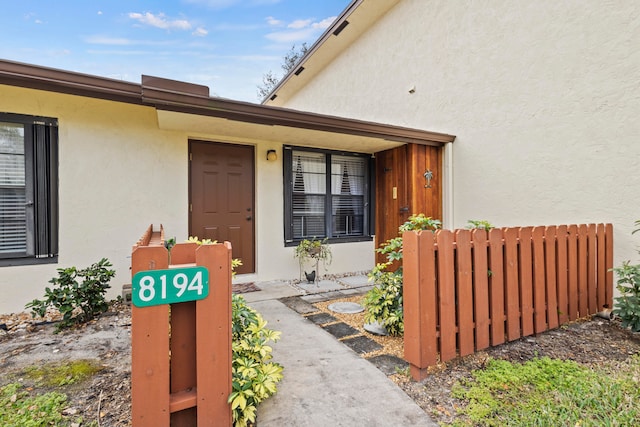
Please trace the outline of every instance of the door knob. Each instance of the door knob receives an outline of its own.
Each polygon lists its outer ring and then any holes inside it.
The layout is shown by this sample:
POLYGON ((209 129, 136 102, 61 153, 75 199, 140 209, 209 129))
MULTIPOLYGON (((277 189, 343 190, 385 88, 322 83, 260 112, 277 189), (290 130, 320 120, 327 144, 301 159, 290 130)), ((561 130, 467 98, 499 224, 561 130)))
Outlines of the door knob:
POLYGON ((252 218, 252 216, 247 216, 246 219, 248 221, 250 221, 252 218))

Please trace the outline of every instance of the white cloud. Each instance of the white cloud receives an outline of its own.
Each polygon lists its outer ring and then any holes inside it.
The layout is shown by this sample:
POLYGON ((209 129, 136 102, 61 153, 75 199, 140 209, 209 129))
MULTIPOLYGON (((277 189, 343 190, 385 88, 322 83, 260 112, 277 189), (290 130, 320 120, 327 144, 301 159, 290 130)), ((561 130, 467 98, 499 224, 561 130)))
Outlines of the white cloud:
POLYGON ((149 12, 143 14, 132 12, 128 14, 129 18, 137 21, 143 24, 162 29, 167 29, 190 30, 192 27, 191 23, 187 20, 181 19, 170 20, 162 13, 155 15, 149 12))
POLYGON ((313 19, 301 19, 295 20, 288 24, 286 30, 274 31, 264 36, 270 40, 279 43, 286 44, 306 42, 312 42, 319 36, 321 32, 327 29, 336 18, 335 15, 315 22, 313 19))
POLYGON ((198 27, 193 33, 192 31, 192 35, 200 37, 203 37, 207 35, 208 33, 209 32, 205 29, 201 27, 198 27))
POLYGON ((97 13, 98 15, 102 15, 104 13, 102 11, 98 11, 97 13))
POLYGON ((288 28, 297 29, 301 29, 307 27, 312 23, 312 19, 306 19, 304 20, 296 20, 287 25, 288 28))
POLYGON ((279 26, 283 25, 284 22, 275 18, 271 16, 267 16, 269 17, 265 18, 268 24, 272 26, 279 26))
POLYGON ((44 22, 39 19, 37 19, 33 22, 37 24, 41 24, 44 22))
POLYGON ((333 16, 324 19, 318 22, 313 23, 312 26, 313 28, 325 30, 326 29, 336 20, 337 16, 333 16))
POLYGON ((89 44, 99 45, 122 46, 166 46, 175 45, 177 42, 176 41, 166 40, 157 41, 153 40, 135 40, 124 38, 111 37, 100 35, 93 35, 93 36, 84 37, 84 41, 89 44))

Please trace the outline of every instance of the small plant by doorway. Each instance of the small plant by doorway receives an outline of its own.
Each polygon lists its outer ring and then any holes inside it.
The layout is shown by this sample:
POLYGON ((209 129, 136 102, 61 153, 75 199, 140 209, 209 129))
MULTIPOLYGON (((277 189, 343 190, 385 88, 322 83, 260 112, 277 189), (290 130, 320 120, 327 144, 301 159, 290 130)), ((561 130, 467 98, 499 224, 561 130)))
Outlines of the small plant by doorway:
POLYGON ((312 239, 303 239, 295 249, 294 257, 298 258, 300 267, 300 280, 303 280, 303 273, 304 273, 308 283, 316 283, 320 278, 319 266, 321 261, 324 269, 326 270, 328 265, 330 265, 332 260, 332 254, 331 249, 327 242, 327 239, 319 240, 314 238, 312 239), (312 270, 308 272, 306 270, 307 264, 312 270))

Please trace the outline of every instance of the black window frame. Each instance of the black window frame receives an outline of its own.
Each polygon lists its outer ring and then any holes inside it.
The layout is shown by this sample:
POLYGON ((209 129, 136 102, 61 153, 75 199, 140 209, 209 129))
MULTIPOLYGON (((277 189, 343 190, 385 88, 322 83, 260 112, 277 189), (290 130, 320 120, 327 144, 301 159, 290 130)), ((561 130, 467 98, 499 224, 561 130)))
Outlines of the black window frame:
POLYGON ((284 195, 284 240, 285 246, 294 246, 304 239, 314 237, 318 239, 327 238, 328 243, 344 243, 351 242, 372 241, 374 237, 374 198, 375 193, 374 168, 374 160, 372 154, 286 145, 283 148, 283 173, 284 195), (324 155, 326 164, 325 171, 325 177, 326 181, 324 197, 325 201, 324 223, 327 236, 316 236, 294 237, 294 209, 293 205, 294 193, 293 151, 299 151, 313 153, 320 153, 324 155), (332 229, 332 199, 331 184, 331 156, 349 156, 363 159, 365 168, 363 203, 363 222, 361 235, 336 235, 332 229))
POLYGON ((59 146, 58 125, 58 120, 54 118, 11 113, 0 112, 0 122, 24 125, 25 190, 26 246, 25 251, 0 254, 0 267, 5 266, 57 263, 59 247, 59 218, 58 173, 59 164, 58 151, 59 146))

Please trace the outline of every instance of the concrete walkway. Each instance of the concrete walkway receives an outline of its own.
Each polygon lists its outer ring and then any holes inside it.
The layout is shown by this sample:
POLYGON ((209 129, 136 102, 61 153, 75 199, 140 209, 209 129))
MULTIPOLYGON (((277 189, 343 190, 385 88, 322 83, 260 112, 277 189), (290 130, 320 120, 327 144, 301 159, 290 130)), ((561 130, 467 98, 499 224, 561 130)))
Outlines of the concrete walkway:
MULTIPOLYGON (((285 426, 308 427, 343 426, 347 427, 368 426, 436 426, 429 416, 382 372, 327 332, 288 307, 277 299, 284 297, 309 294, 303 287, 273 282, 259 285, 262 291, 244 294, 245 299, 268 321, 268 327, 282 332, 282 338, 273 347, 274 360, 284 366, 284 379, 278 384, 278 392, 258 406, 258 427, 276 427, 285 426)), ((349 289, 349 283, 325 281, 319 286, 311 285, 310 291, 318 291, 315 295, 303 296, 309 301, 338 297, 363 290, 349 289)))

